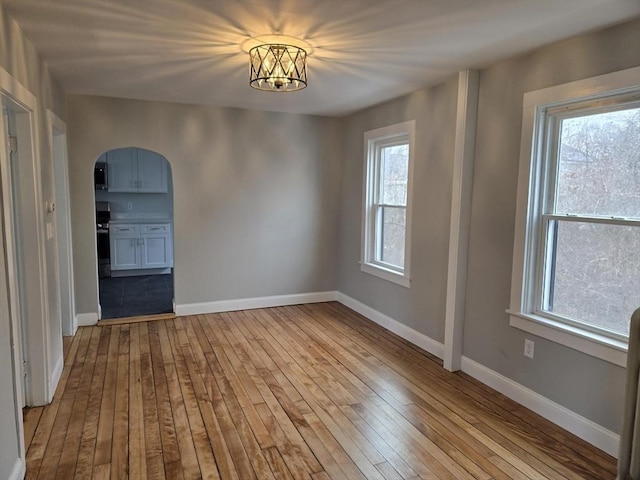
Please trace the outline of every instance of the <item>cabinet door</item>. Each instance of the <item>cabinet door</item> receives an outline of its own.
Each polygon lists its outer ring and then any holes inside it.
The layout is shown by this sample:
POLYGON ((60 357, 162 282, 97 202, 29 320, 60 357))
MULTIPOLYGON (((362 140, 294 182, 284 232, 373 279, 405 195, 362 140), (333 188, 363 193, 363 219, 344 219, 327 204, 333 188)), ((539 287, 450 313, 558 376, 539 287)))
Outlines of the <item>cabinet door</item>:
POLYGON ((145 193, 166 193, 168 190, 168 169, 166 160, 161 156, 153 152, 147 150, 137 149, 138 171, 138 191, 145 193))
POLYGON ((172 266, 171 243, 170 234, 141 234, 142 248, 142 257, 141 262, 142 268, 167 268, 172 266))
POLYGON ((140 243, 140 237, 138 233, 133 233, 128 235, 122 234, 110 236, 110 242, 111 270, 128 270, 141 268, 140 243))
POLYGON ((107 156, 108 176, 108 192, 138 192, 138 175, 136 153, 136 149, 132 148, 122 148, 108 151, 106 155, 107 156))
POLYGON ((140 225, 140 229, 142 241, 142 262, 143 268, 169 268, 173 266, 172 232, 170 223, 160 223, 158 224, 146 224, 140 225))

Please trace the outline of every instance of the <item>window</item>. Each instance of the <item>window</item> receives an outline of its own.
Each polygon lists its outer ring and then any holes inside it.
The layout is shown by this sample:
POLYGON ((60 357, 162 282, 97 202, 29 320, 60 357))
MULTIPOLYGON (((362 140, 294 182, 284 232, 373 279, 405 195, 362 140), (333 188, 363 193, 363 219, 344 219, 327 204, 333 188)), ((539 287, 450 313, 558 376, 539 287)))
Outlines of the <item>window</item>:
POLYGON ((633 69, 525 94, 518 213, 510 314, 512 325, 623 366, 631 313, 640 306, 640 84, 640 69, 633 69))
POLYGON ((361 268, 365 272, 408 287, 410 280, 409 272, 410 262, 410 233, 411 173, 415 121, 411 121, 371 131, 365 133, 365 179, 362 260, 361 268))

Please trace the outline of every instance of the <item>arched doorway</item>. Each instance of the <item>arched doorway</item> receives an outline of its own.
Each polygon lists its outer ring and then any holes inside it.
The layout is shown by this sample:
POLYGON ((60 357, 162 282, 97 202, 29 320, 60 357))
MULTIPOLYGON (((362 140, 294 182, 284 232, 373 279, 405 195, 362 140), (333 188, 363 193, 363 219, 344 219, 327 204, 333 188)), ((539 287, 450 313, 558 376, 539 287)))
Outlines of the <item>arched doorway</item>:
POLYGON ((170 313, 174 312, 173 291, 173 188, 170 164, 163 156, 151 151, 135 147, 111 149, 96 160, 94 178, 96 210, 97 257, 98 261, 100 316, 102 320, 170 313))

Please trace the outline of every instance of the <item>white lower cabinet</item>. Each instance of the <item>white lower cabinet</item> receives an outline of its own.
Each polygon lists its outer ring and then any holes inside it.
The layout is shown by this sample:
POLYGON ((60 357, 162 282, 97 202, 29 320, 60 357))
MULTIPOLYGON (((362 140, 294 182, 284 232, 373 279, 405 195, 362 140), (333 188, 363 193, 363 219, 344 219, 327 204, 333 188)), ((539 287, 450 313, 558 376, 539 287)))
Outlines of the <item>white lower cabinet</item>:
POLYGON ((140 225, 122 225, 114 226, 113 223, 110 227, 110 254, 111 270, 128 270, 141 268, 140 235, 140 225))
POLYGON ((111 225, 110 240, 111 270, 123 270, 169 268, 173 266, 171 223, 163 224, 139 224, 111 225))
POLYGON ((168 223, 164 225, 141 225, 141 232, 140 236, 141 242, 141 268, 166 268, 172 266, 172 242, 170 226, 168 223))

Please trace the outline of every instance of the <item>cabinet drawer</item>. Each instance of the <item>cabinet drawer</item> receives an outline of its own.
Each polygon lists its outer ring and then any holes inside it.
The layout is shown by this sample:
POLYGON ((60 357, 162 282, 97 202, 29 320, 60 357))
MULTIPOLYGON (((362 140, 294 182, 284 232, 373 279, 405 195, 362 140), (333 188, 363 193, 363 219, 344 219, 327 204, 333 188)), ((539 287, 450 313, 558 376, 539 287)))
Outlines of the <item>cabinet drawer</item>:
POLYGON ((136 224, 116 225, 110 224, 110 235, 139 235, 140 231, 140 225, 136 224))
POLYGON ((155 233, 159 234, 164 233, 170 233, 171 229, 169 222, 164 224, 144 224, 140 225, 141 229, 141 233, 145 234, 146 233, 155 233))

